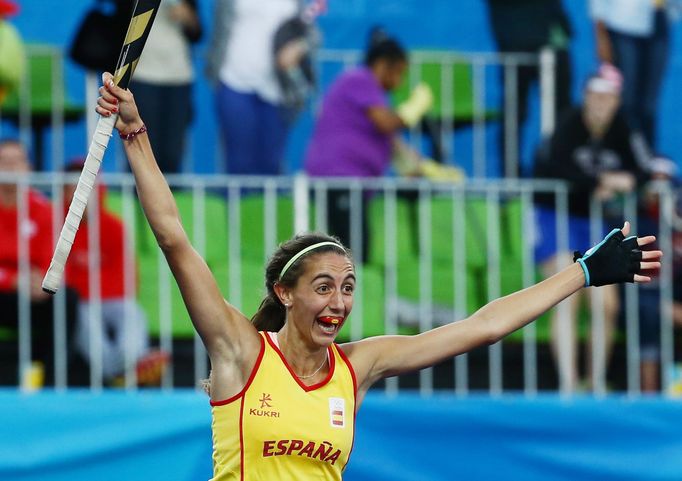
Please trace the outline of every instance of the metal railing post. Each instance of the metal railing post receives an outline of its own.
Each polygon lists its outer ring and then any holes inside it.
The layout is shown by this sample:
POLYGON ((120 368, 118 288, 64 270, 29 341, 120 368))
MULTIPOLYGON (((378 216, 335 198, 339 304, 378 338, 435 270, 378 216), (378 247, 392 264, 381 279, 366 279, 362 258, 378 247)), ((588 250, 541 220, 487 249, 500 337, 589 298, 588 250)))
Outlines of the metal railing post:
POLYGON ((541 133, 543 137, 551 135, 554 131, 556 118, 556 51, 550 47, 546 47, 541 50, 540 57, 540 117, 541 133))

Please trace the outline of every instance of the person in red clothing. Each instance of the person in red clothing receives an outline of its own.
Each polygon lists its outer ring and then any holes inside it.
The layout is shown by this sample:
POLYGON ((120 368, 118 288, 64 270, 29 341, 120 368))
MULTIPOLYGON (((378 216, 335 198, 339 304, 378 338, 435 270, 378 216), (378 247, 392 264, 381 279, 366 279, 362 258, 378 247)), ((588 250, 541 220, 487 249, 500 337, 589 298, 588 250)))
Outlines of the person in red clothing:
MULTIPOLYGON (((99 225, 99 286, 96 293, 90 291, 90 269, 97 270, 96 264, 91 265, 89 244, 91 230, 88 225, 94 203, 88 205, 73 244, 65 270, 66 284, 79 293, 79 319, 75 339, 76 347, 84 358, 92 360, 96 352, 92 349, 91 330, 96 325, 93 299, 99 298, 101 310, 101 328, 100 332, 103 380, 108 384, 117 384, 127 367, 135 367, 139 384, 157 384, 168 361, 167 354, 150 348, 146 317, 136 300, 136 267, 132 252, 126 256, 126 236, 124 223, 118 217, 105 208, 105 186, 97 185, 98 201, 96 205, 99 225), (133 284, 126 289, 126 261, 132 275, 133 284)), ((75 190, 76 184, 65 184, 64 190, 65 212, 67 211, 75 190)), ((67 172, 81 172, 84 161, 76 160, 67 167, 67 172)))
MULTIPOLYGON (((0 313, 0 326, 13 330, 18 329, 19 321, 19 292, 22 282, 20 278, 20 246, 28 254, 27 289, 30 307, 32 359, 43 364, 46 384, 50 384, 53 378, 54 342, 53 298, 41 290, 42 279, 49 265, 53 253, 52 228, 52 207, 48 200, 39 192, 29 188, 23 201, 27 203, 27 218, 18 219, 20 210, 19 198, 22 194, 15 182, 0 182, 0 313)), ((27 174, 30 170, 27 149, 17 140, 2 140, 0 144, 0 173, 27 174)), ((72 337, 76 319, 77 296, 74 291, 66 289, 66 310, 67 340, 72 337)))

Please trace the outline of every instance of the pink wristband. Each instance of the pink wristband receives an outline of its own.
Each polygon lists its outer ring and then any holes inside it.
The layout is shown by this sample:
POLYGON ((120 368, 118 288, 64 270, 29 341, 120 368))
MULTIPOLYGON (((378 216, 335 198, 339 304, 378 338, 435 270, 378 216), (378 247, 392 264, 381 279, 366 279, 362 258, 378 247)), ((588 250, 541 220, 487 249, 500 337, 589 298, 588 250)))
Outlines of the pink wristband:
POLYGON ((140 128, 132 132, 126 134, 119 132, 119 137, 123 140, 127 141, 131 140, 136 136, 142 133, 147 132, 147 128, 145 124, 143 124, 140 128))

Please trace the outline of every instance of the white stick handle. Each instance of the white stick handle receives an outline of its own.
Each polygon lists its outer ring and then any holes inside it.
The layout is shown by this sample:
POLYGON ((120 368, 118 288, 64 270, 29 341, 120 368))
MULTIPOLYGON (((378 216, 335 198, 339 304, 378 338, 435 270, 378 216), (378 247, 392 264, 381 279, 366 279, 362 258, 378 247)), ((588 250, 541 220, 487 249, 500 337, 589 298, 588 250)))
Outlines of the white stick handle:
POLYGON ((85 163, 82 171, 53 255, 50 266, 43 280, 42 289, 51 294, 55 294, 62 280, 65 265, 77 232, 91 192, 101 165, 102 160, 114 128, 118 115, 111 115, 107 117, 101 116, 98 120, 85 163))

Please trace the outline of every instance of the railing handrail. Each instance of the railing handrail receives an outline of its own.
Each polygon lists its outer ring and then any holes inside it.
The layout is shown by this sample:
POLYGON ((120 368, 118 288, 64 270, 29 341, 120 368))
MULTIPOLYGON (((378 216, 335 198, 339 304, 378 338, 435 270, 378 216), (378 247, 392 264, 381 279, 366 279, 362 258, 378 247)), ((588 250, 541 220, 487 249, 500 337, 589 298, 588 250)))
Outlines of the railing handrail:
MULTIPOLYGON (((435 62, 450 63, 468 63, 477 62, 502 64, 513 63, 519 65, 539 65, 539 55, 525 52, 502 52, 480 51, 460 51, 452 49, 414 49, 409 50, 410 62, 417 63, 435 62)), ((365 52, 358 49, 327 49, 323 48, 315 53, 316 60, 323 62, 360 62, 365 52)))
MULTIPOLYGON (((427 179, 384 176, 385 177, 311 177, 301 173, 291 176, 262 176, 215 174, 166 174, 165 177, 169 184, 180 187, 191 187, 198 183, 208 188, 226 188, 236 185, 247 188, 261 187, 274 182, 278 188, 292 188, 298 176, 306 177, 310 184, 324 184, 333 187, 345 187, 352 183, 358 184, 364 188, 379 188, 384 189, 390 187, 409 190, 417 190, 426 186, 436 191, 476 192, 491 189, 502 191, 522 191, 551 192, 568 187, 568 182, 557 179, 486 179, 474 178, 458 183, 435 182, 427 179)), ((52 186, 57 175, 66 183, 75 183, 80 175, 76 173, 58 173, 36 172, 24 173, 0 172, 0 184, 9 183, 20 183, 41 186, 52 186)), ((105 172, 99 174, 98 179, 105 184, 134 185, 134 176, 129 173, 119 173, 105 172)))

